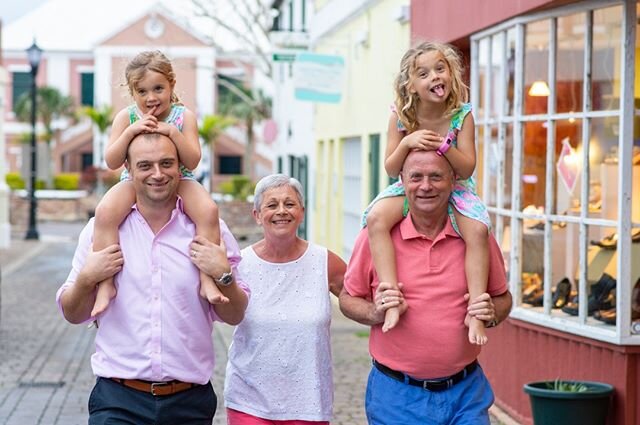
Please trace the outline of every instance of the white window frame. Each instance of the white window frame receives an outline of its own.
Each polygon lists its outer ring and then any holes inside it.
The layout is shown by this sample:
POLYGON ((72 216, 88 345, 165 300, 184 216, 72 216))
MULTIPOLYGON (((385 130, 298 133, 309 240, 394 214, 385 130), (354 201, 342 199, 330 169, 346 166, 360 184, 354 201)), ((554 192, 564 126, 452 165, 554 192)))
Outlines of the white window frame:
MULTIPOLYGON (((615 227, 619 236, 617 248, 617 282, 631 282, 631 229, 640 227, 640 223, 631 223, 632 165, 630 159, 632 155, 632 143, 624 143, 625 140, 633 140, 635 55, 636 19, 636 0, 601 0, 578 2, 568 6, 515 18, 473 35, 471 39, 471 100, 476 105, 485 101, 484 114, 474 116, 476 124, 476 139, 481 143, 478 130, 482 125, 486 139, 492 126, 498 126, 498 163, 497 180, 498 188, 503 187, 505 171, 505 132, 508 125, 513 125, 513 168, 511 194, 511 208, 505 208, 501 189, 496 195, 496 205, 488 208, 496 216, 495 233, 498 241, 502 240, 505 218, 509 218, 511 223, 510 258, 506 259, 510 271, 509 283, 515 302, 511 317, 561 331, 620 345, 640 345, 640 335, 633 335, 631 329, 631 293, 633 285, 617 285, 616 292, 617 326, 602 324, 587 316, 587 254, 589 226, 615 227), (572 117, 582 120, 583 174, 580 199, 584 200, 589 198, 589 144, 591 118, 618 117, 620 127, 618 142, 619 162, 618 173, 619 191, 617 220, 592 218, 588 216, 588 202, 582 202, 579 217, 554 214, 528 215, 519 210, 521 202, 522 155, 524 142, 523 123, 544 120, 547 124, 547 164, 554 162, 555 121, 572 117), (557 18, 577 13, 585 13, 585 48, 583 86, 583 107, 580 113, 555 113, 556 100, 554 90, 548 98, 548 109, 545 115, 523 115, 525 28, 526 23, 549 19, 549 87, 555 87, 555 52, 557 45, 557 18), (590 87, 592 40, 591 26, 594 10, 619 5, 623 7, 620 75, 621 91, 620 110, 592 111, 590 87), (552 224, 555 220, 575 224, 579 227, 578 245, 579 259, 579 315, 573 318, 551 310, 551 258, 552 224), (544 306, 541 310, 521 306, 522 219, 539 219, 544 221, 544 306), (492 58, 492 36, 503 33, 502 55, 499 83, 500 87, 493 87, 493 78, 486 78, 484 87, 485 99, 480 99, 480 41, 488 39, 488 58, 492 58), (513 113, 507 116, 505 108, 507 77, 507 32, 510 28, 516 31, 513 113), (497 95, 497 114, 492 118, 489 113, 493 95, 497 95)), ((552 211, 553 200, 552 175, 555 167, 547 166, 545 212, 552 211)), ((489 176, 489 148, 484 145, 483 176, 489 176)), ((489 178, 482 181, 484 194, 489 192, 489 178)))

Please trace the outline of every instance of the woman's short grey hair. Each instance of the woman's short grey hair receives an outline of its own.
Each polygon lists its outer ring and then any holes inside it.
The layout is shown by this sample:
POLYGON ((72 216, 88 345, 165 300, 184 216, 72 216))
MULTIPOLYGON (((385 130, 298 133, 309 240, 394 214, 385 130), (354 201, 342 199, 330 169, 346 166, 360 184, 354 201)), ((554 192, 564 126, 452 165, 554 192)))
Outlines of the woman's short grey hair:
POLYGON ((298 199, 301 205, 304 206, 304 201, 303 188, 300 182, 295 178, 282 174, 271 174, 261 179, 256 185, 254 193, 254 209, 259 212, 265 192, 272 189, 284 186, 289 186, 296 192, 298 199))

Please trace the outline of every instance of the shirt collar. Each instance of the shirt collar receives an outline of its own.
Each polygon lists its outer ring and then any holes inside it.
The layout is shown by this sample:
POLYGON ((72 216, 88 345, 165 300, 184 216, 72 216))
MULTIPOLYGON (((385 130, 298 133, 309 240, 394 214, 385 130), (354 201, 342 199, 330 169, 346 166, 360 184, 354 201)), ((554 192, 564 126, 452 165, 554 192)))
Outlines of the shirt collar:
MULTIPOLYGON (((174 216, 175 216, 176 212, 184 213, 184 209, 183 202, 182 198, 178 195, 177 194, 176 205, 172 212, 171 216, 172 220, 174 216)), ((139 220, 144 221, 145 221, 137 206, 137 203, 134 203, 131 208, 132 212, 136 211, 135 212, 139 220)))
MULTIPOLYGON (((403 240, 407 240, 417 238, 424 238, 429 239, 424 235, 417 231, 413 222, 411 218, 411 211, 400 223, 400 233, 403 240)), ((443 239, 447 237, 451 237, 460 238, 460 236, 454 229, 452 225, 450 216, 448 214, 447 217, 444 228, 438 235, 434 240, 434 242, 438 240, 443 239)))

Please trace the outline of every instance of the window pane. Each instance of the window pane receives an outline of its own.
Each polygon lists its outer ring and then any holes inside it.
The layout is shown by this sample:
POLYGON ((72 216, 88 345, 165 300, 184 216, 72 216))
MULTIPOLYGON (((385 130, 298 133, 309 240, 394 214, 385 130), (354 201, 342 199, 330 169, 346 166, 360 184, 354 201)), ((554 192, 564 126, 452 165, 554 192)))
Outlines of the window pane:
POLYGON ((615 116, 605 118, 595 118, 591 120, 591 136, 589 156, 591 170, 589 208, 589 216, 618 220, 618 192, 619 188, 618 181, 618 139, 619 119, 615 116))
POLYGON ((507 30, 507 82, 506 97, 507 101, 505 107, 506 115, 512 115, 514 110, 514 98, 515 76, 515 56, 516 36, 516 32, 514 28, 507 30))
POLYGON ((529 206, 538 207, 544 207, 545 203, 546 171, 546 161, 547 127, 546 122, 537 121, 524 123, 523 167, 522 178, 522 191, 521 196, 523 209, 529 206))
POLYGON ((478 137, 476 140, 476 161, 475 174, 477 183, 477 192, 480 197, 484 199, 485 204, 489 204, 488 199, 484 197, 483 184, 486 178, 491 178, 491 170, 489 170, 489 174, 485 175, 484 164, 484 155, 485 149, 489 142, 485 137, 484 126, 480 124, 477 128, 477 133, 478 137))
POLYGON ((484 121, 487 117, 486 111, 487 105, 486 87, 487 79, 491 75, 488 71, 490 58, 489 57, 489 38, 484 38, 479 43, 479 61, 478 72, 479 76, 478 83, 479 84, 478 89, 479 95, 477 108, 474 114, 478 120, 484 121))
POLYGON ((489 116, 493 118, 497 117, 500 113, 499 108, 501 101, 500 96, 504 94, 505 90, 503 86, 506 83, 502 80, 503 70, 503 45, 504 33, 500 33, 491 37, 492 49, 491 66, 489 75, 491 76, 492 82, 492 86, 491 103, 489 111, 489 116))
POLYGON ((241 156, 220 156, 219 159, 220 163, 219 168, 219 174, 225 174, 223 175, 234 174, 242 174, 241 165, 241 156))
POLYGON ((582 111, 582 103, 584 59, 585 13, 557 18, 557 43, 558 47, 556 63, 556 112, 562 113, 582 111))
MULTIPOLYGON (((551 248, 550 257, 551 255, 551 280, 550 284, 557 289, 559 282, 566 278, 570 284, 570 293, 567 301, 571 301, 576 294, 579 258, 578 243, 579 225, 572 223, 555 223, 553 226, 551 248)), ((558 305, 559 308, 565 303, 565 298, 558 305)), ((572 316, 563 312, 562 314, 572 316)))
POLYGON ((94 73, 81 73, 81 104, 87 106, 93 106, 94 98, 94 73))
POLYGON ((614 110, 620 108, 620 64, 621 58, 622 20, 622 5, 594 11, 593 20, 593 42, 592 65, 592 85, 591 89, 593 106, 593 110, 614 110))
POLYGON ((505 127, 505 154, 504 168, 499 171, 504 173, 504 208, 511 208, 512 184, 513 162, 513 154, 514 138, 513 125, 508 123, 505 127))
POLYGON ((549 88, 548 83, 549 26, 549 20, 544 20, 531 23, 526 25, 525 42, 524 77, 524 114, 543 114, 547 112, 547 101, 549 88))
POLYGON ((13 72, 12 99, 12 106, 15 106, 22 95, 29 92, 31 84, 31 74, 28 72, 13 72))

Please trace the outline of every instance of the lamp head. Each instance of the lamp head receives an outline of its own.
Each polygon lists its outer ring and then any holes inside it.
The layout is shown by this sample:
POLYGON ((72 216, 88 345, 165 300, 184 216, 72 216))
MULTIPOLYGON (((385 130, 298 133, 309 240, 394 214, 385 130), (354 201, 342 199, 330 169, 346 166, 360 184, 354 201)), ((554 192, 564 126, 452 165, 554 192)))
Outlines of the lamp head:
POLYGON ((33 70, 34 68, 36 71, 40 63, 42 55, 42 49, 38 47, 34 38, 34 41, 32 45, 27 49, 28 59, 30 64, 33 70))

